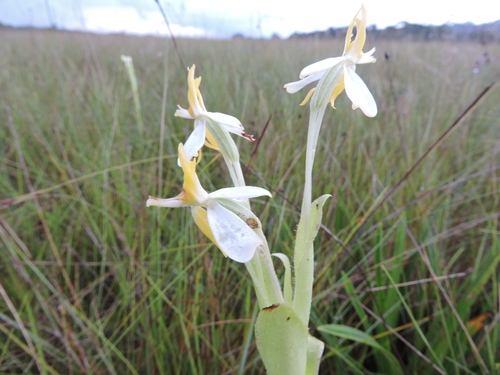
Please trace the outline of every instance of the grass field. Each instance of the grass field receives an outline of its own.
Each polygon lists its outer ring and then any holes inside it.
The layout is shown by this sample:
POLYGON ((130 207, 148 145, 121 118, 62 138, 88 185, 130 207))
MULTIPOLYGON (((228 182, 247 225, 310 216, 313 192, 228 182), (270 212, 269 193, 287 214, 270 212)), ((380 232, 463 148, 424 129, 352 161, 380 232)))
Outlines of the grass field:
MULTIPOLYGON (((255 294, 244 266, 226 259, 194 226, 188 210, 145 208, 148 195, 167 197, 180 193, 183 175, 176 165, 178 144, 191 132, 191 122, 173 116, 177 104, 187 108, 186 74, 169 39, 5 30, 0 32, 0 239, 0 374, 261 374, 265 373, 254 343, 252 322, 256 315, 255 294), (120 55, 133 56, 141 102, 141 115, 137 117, 128 77, 120 55)), ((317 238, 317 267, 310 332, 326 342, 321 374, 500 374, 500 279, 498 274, 500 259, 500 87, 493 86, 472 109, 461 115, 480 93, 500 77, 500 45, 373 41, 368 39, 366 49, 376 46, 377 64, 357 68, 379 105, 379 114, 372 120, 353 110, 344 94, 336 102, 338 110, 327 110, 316 161, 313 197, 332 193, 323 216, 324 229, 317 238), (319 332, 316 327, 332 323, 345 324, 371 334, 385 350, 319 332), (433 144, 460 117, 456 129, 434 148, 433 144), (399 366, 388 363, 386 352, 394 354, 399 366), (491 63, 475 64, 487 51, 491 63), (398 188, 376 206, 393 186, 398 188)), ((261 218, 272 252, 292 253, 294 231, 298 222, 308 109, 298 105, 306 93, 287 94, 282 85, 297 80, 299 71, 310 62, 342 54, 343 40, 233 40, 227 41, 177 40, 185 65, 196 64, 196 73, 204 78, 201 87, 207 108, 239 117, 248 133, 262 138, 255 156, 250 158, 255 146, 238 138, 248 185, 262 186, 273 192, 273 199, 253 199, 253 209, 261 218)), ((204 187, 211 191, 228 185, 230 181, 215 153, 208 150, 198 170, 204 187)))

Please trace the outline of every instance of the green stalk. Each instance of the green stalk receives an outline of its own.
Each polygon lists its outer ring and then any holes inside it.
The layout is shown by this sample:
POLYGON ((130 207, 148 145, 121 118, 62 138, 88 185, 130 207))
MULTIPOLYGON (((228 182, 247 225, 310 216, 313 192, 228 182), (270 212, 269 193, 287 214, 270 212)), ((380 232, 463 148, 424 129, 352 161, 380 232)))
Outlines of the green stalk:
POLYGON ((313 242, 317 232, 317 226, 321 223, 316 223, 312 216, 312 176, 315 154, 320 130, 325 111, 329 101, 332 89, 342 76, 344 64, 340 63, 332 67, 319 82, 317 87, 311 99, 307 144, 306 153, 304 190, 301 215, 297 230, 296 241, 294 252, 295 280, 295 285, 293 307, 306 326, 308 325, 312 300, 312 290, 314 278, 314 253, 313 242))
POLYGON ((343 64, 340 63, 330 69, 320 81, 312 97, 306 151, 304 192, 302 206, 301 217, 298 225, 294 252, 295 282, 294 297, 291 305, 284 303, 270 310, 264 308, 259 315, 256 326, 257 344, 267 370, 268 374, 318 375, 321 358, 324 348, 324 343, 308 334, 308 326, 312 300, 312 292, 314 277, 314 250, 313 243, 321 223, 322 209, 329 195, 324 195, 312 202, 312 174, 317 144, 323 118, 333 88, 341 77, 343 73, 343 64))
MULTIPOLYGON (((258 248, 254 257, 248 262, 245 265, 252 279, 259 303, 260 309, 276 304, 284 303, 284 299, 280 284, 273 265, 270 252, 266 238, 261 229, 261 225, 259 221, 258 228, 254 231, 262 238, 263 245, 258 248)), ((245 180, 241 166, 239 153, 236 144, 229 134, 217 123, 207 118, 208 128, 215 139, 230 173, 231 178, 234 186, 246 186, 245 180)), ((249 201, 247 200, 244 205, 249 209, 247 216, 251 214, 249 201)))

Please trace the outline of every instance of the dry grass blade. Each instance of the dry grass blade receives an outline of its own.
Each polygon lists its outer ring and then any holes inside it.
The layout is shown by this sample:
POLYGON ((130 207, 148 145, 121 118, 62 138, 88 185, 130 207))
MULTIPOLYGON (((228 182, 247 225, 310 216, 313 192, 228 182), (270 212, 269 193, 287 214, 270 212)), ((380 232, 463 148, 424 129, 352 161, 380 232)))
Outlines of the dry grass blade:
POLYGON ((159 0, 154 0, 157 4, 164 19, 166 25, 167 25, 169 32, 171 40, 172 39, 178 58, 183 70, 187 70, 188 67, 183 60, 181 52, 177 44, 177 42, 175 36, 174 36, 170 27, 170 24, 164 11, 163 8, 160 3, 159 0))

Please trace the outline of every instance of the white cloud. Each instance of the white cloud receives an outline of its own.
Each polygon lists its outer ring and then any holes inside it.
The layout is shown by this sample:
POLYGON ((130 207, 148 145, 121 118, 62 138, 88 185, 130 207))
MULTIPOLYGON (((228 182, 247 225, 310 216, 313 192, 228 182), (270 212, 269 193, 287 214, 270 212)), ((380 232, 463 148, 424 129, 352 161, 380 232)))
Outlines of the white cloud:
MULTIPOLYGON (((139 13, 134 7, 93 7, 83 9, 84 26, 86 30, 101 33, 124 33, 142 35, 168 35, 169 31, 161 14, 157 11, 142 11, 139 13)), ((189 26, 184 26, 176 24, 171 24, 170 29, 175 36, 198 37, 210 37, 211 35, 205 30, 201 28, 189 26)))
MULTIPOLYGON (((248 0, 244 1, 224 0, 159 0, 168 17, 174 35, 198 37, 230 37, 238 32, 248 36, 269 36, 276 32, 286 38, 295 31, 306 32, 348 25, 363 1, 367 9, 368 23, 383 28, 404 21, 412 23, 433 24, 472 22, 477 23, 491 22, 500 19, 500 2, 488 0, 475 0, 472 5, 470 1, 442 0, 421 0, 415 1, 387 0, 362 0, 351 2, 335 0, 309 0, 298 2, 287 0, 248 0)), ((128 33, 166 35, 168 31, 157 5, 153 0, 0 0, 0 22, 11 25, 33 25, 41 27, 51 26, 52 23, 61 28, 81 30, 85 28, 98 32, 124 32, 128 33)))

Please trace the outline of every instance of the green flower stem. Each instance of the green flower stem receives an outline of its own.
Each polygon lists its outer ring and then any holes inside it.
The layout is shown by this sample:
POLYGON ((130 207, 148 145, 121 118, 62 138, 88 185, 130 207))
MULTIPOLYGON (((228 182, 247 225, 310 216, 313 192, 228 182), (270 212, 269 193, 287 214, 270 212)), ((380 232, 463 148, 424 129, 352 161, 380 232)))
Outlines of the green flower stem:
POLYGON ((265 243, 257 249, 256 254, 251 261, 245 263, 247 269, 251 276, 257 294, 259 305, 261 309, 274 305, 283 303, 284 300, 280 285, 270 258, 267 242, 263 242, 265 243))
MULTIPOLYGON (((303 200, 300 220, 298 225, 294 252, 295 286, 292 307, 298 318, 304 326, 307 333, 312 302, 312 293, 314 277, 314 248, 313 243, 320 225, 323 206, 329 195, 324 195, 312 202, 312 176, 316 149, 322 122, 326 108, 330 100, 330 95, 343 73, 343 64, 340 63, 331 68, 319 82, 311 99, 311 105, 306 149, 305 178, 303 200)), ((318 374, 324 343, 308 334, 306 339, 297 332, 291 334, 298 342, 303 351, 300 355, 299 361, 301 374, 314 375, 318 374)))
MULTIPOLYGON (((261 309, 270 306, 274 304, 283 303, 284 299, 278 278, 273 265, 270 252, 266 238, 261 229, 260 221, 259 224, 259 229, 256 231, 262 239, 263 243, 256 251, 256 253, 252 260, 244 264, 252 277, 254 288, 261 291, 261 298, 259 299, 259 305, 261 309)), ((245 186, 244 178, 240 162, 236 163, 231 163, 228 167, 233 169, 237 178, 232 182, 237 186, 245 186), (241 183, 243 185, 236 185, 241 183)))
POLYGON ((330 98, 331 93, 336 84, 342 76, 343 72, 343 64, 341 63, 332 67, 319 82, 311 99, 307 144, 306 153, 304 190, 301 215, 297 230, 296 241, 294 252, 295 284, 293 306, 298 315, 307 327, 308 325, 312 301, 312 290, 314 278, 314 253, 313 242, 316 235, 314 225, 312 225, 311 209, 312 203, 312 177, 315 154, 323 117, 330 98))
MULTIPOLYGON (((258 227, 255 231, 261 238, 263 243, 257 250, 253 259, 245 264, 254 284, 260 308, 264 308, 276 304, 283 303, 284 299, 280 284, 274 268, 266 238, 261 229, 260 221, 258 227)), ((228 133, 218 124, 208 118, 209 129, 217 143, 219 147, 224 160, 228 168, 234 186, 246 186, 244 177, 240 162, 240 158, 238 150, 234 141, 228 133)), ((248 199, 244 204, 250 211, 250 205, 248 199)))

